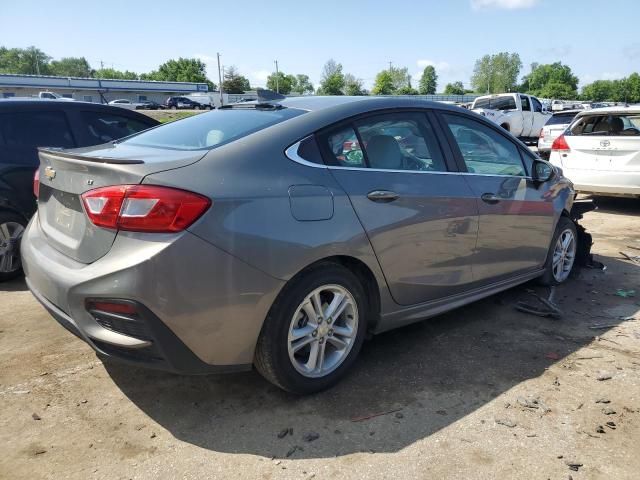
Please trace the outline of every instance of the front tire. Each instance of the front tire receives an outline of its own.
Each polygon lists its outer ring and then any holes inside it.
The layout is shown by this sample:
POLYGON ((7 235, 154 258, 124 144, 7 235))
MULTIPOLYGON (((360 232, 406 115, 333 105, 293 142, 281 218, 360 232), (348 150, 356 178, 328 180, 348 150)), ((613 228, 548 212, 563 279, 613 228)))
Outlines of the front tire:
POLYGON ((20 216, 11 212, 0 212, 0 282, 8 281, 19 276, 22 272, 19 246, 26 224, 25 220, 20 216))
POLYGON ((357 276, 344 267, 336 263, 323 263, 312 267, 292 280, 280 294, 269 312, 258 341, 254 363, 258 371, 268 380, 286 391, 298 394, 309 394, 329 388, 339 381, 352 366, 361 348, 365 336, 368 311, 363 287, 357 276))
POLYGON ((568 279, 573 267, 575 261, 577 249, 577 231, 574 223, 571 219, 561 216, 556 227, 549 250, 546 261, 544 274, 540 277, 540 282, 544 285, 558 285, 564 282, 568 279))

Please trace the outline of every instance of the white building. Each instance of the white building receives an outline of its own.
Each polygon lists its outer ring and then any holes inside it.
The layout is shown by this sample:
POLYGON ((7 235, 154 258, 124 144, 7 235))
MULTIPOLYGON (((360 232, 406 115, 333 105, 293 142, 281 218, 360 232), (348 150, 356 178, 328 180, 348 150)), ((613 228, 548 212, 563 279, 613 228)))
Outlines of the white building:
POLYGON ((10 74, 0 74, 0 98, 23 97, 37 96, 41 92, 46 91, 77 100, 90 102, 103 103, 118 99, 127 99, 133 102, 152 101, 164 103, 168 96, 188 95, 198 92, 208 92, 208 85, 204 83, 176 82, 85 78, 10 74))

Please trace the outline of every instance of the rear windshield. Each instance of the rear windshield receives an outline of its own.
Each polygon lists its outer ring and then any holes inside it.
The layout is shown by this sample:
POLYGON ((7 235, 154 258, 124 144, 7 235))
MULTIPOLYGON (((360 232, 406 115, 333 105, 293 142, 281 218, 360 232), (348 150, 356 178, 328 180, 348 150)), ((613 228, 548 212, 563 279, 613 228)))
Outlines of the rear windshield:
POLYGON ((622 114, 585 115, 579 118, 572 127, 570 131, 572 135, 611 136, 640 136, 640 113, 625 113, 622 114))
POLYGON ((570 114, 555 114, 548 119, 546 125, 558 125, 562 124, 569 125, 575 117, 577 113, 572 113, 570 114))
POLYGON ((513 110, 517 109, 514 96, 502 96, 504 97, 485 98, 476 100, 473 108, 481 108, 499 110, 513 110))
POLYGON ((303 110, 287 108, 278 110, 252 109, 232 109, 216 110, 206 113, 198 114, 188 118, 163 125, 124 140, 123 143, 143 146, 181 150, 191 150, 210 149, 220 145, 225 144, 304 113, 303 110))

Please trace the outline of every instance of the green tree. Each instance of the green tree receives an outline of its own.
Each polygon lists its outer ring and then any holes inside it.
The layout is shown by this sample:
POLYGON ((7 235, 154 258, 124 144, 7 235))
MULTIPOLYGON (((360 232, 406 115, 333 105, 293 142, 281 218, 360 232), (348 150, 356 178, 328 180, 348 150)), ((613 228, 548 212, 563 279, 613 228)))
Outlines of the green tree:
POLYGON ((402 87, 396 91, 397 96, 398 95, 419 95, 420 93, 419 91, 414 88, 410 85, 406 86, 402 87))
POLYGON ((517 82, 522 65, 519 55, 517 53, 501 52, 501 53, 490 55, 486 55, 476 61, 471 81, 474 90, 478 92, 499 93, 507 92, 517 90, 517 82))
POLYGON ((282 72, 278 72, 277 76, 274 71, 267 79, 267 88, 273 91, 277 91, 282 94, 286 95, 290 93, 295 86, 297 82, 297 78, 293 75, 287 75, 282 72))
POLYGON ((345 95, 354 96, 359 96, 366 95, 366 91, 364 88, 363 81, 351 74, 345 74, 344 77, 345 82, 344 91, 345 95))
POLYGON ((224 76, 223 85, 223 89, 225 93, 240 94, 245 92, 251 90, 251 87, 248 79, 240 74, 234 65, 226 69, 224 76))
POLYGON ((420 94, 427 95, 436 94, 437 82, 438 77, 435 69, 431 64, 425 67, 419 82, 419 90, 420 94))
POLYGON ((411 89, 411 78, 408 72, 408 67, 398 68, 393 67, 389 69, 389 70, 393 83, 393 93, 397 95, 400 90, 408 89, 407 88, 411 89))
POLYGON ((570 99, 577 98, 578 77, 573 74, 570 67, 559 62, 551 64, 546 64, 540 65, 536 63, 531 65, 531 72, 523 78, 522 90, 526 91, 545 98, 570 99))
POLYGON ((463 83, 464 82, 458 81, 452 83, 448 83, 445 87, 444 92, 444 94, 451 95, 464 95, 465 93, 465 89, 463 83))
POLYGON ((613 83, 609 80, 598 80, 584 86, 582 90, 582 97, 586 100, 599 102, 600 101, 612 100, 613 94, 613 83))
POLYGON ((322 76, 318 93, 322 95, 344 95, 345 79, 344 75, 342 72, 342 65, 336 62, 332 58, 324 64, 322 76))
POLYGON ((298 74, 295 76, 296 80, 292 90, 292 91, 301 95, 307 94, 309 93, 313 93, 314 89, 313 85, 310 81, 308 75, 302 74, 298 74))
POLYGON ((0 73, 13 74, 25 74, 38 75, 36 74, 46 75, 51 73, 49 63, 52 58, 38 48, 32 46, 25 49, 0 47, 0 73))
POLYGON ((374 83, 372 90, 372 94, 377 95, 390 95, 395 93, 394 79, 392 74, 390 70, 383 70, 377 74, 374 83))
POLYGON ((93 75, 95 78, 110 79, 116 79, 135 80, 139 78, 139 76, 137 73, 129 71, 122 71, 116 70, 112 68, 102 68, 94 71, 93 75))
POLYGON ((206 71, 206 65, 202 60, 195 58, 183 58, 181 57, 176 60, 172 59, 159 66, 158 70, 145 74, 141 74, 140 79, 148 80, 186 82, 207 83, 210 89, 214 89, 215 85, 207 78, 206 71))
POLYGON ((88 78, 93 76, 93 71, 85 57, 64 57, 59 60, 51 60, 50 67, 51 74, 58 76, 88 78))

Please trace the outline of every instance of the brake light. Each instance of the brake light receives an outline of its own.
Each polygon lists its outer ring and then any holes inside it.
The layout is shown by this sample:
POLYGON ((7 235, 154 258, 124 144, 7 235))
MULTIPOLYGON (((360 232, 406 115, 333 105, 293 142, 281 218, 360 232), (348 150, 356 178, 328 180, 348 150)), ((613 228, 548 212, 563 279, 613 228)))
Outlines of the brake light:
POLYGON ((118 185, 99 188, 85 192, 82 197, 85 210, 90 220, 94 225, 105 228, 131 231, 164 233, 182 231, 195 222, 211 206, 211 200, 201 195, 186 191, 168 187, 145 185, 118 185))
POLYGON ((567 151, 571 150, 566 140, 564 135, 561 135, 555 139, 552 145, 551 150, 554 151, 567 151))
POLYGON ((37 200, 38 197, 39 199, 39 190, 40 186, 39 175, 39 168, 35 170, 33 181, 33 192, 37 200))

